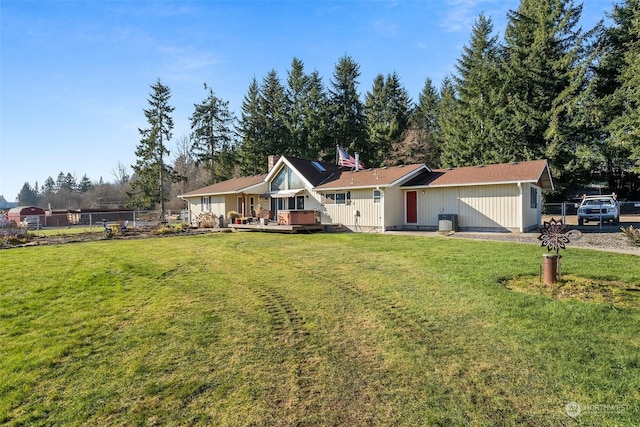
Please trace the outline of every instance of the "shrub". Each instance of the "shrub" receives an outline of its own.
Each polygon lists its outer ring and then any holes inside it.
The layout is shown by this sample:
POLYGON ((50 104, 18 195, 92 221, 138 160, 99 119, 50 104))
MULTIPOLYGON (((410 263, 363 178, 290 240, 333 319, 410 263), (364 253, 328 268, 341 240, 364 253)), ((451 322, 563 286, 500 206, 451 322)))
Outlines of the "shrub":
POLYGON ((210 212, 203 212, 198 215, 196 219, 199 227, 204 228, 214 228, 218 226, 218 219, 216 215, 210 212))
POLYGON ((20 245, 28 243, 31 240, 32 234, 27 232, 22 233, 12 234, 3 236, 1 247, 6 248, 20 245))
POLYGON ((174 227, 170 225, 166 224, 163 224, 163 225, 159 227, 152 230, 150 234, 155 235, 159 235, 176 234, 184 231, 182 226, 174 227))
POLYGON ((635 246, 640 246, 640 229, 634 229, 632 225, 629 225, 629 228, 621 227, 621 231, 622 233, 627 239, 630 245, 635 246))

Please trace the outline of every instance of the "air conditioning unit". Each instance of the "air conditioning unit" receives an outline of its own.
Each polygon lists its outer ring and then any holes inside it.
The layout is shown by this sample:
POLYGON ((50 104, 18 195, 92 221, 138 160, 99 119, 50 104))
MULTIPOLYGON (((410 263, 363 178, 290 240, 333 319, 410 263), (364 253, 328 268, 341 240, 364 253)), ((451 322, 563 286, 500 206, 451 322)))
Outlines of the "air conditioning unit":
POLYGON ((439 231, 458 231, 458 218, 457 214, 438 214, 439 231))

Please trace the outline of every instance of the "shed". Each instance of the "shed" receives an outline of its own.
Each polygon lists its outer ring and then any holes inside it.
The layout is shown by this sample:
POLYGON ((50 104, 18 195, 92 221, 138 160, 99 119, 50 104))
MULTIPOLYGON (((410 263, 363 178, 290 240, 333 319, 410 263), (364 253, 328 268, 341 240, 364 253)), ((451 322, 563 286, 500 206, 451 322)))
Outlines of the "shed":
POLYGON ((45 222, 45 217, 46 213, 44 209, 39 207, 33 206, 16 206, 18 207, 11 208, 8 212, 8 221, 11 222, 13 221, 16 225, 20 223, 25 221, 29 217, 38 217, 39 223, 44 226, 45 222))

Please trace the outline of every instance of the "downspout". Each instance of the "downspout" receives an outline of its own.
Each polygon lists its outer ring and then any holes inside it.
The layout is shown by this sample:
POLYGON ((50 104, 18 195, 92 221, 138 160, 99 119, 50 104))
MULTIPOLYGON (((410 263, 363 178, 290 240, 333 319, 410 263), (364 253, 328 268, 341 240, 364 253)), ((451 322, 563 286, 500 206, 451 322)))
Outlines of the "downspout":
POLYGON ((524 232, 523 217, 523 208, 524 204, 523 195, 523 189, 522 182, 518 182, 517 184, 519 191, 519 204, 518 209, 519 213, 518 217, 519 225, 519 230, 522 234, 524 232))
POLYGON ((385 217, 384 212, 385 214, 385 192, 378 187, 376 187, 381 193, 381 209, 380 218, 381 222, 380 227, 382 233, 386 232, 385 217))

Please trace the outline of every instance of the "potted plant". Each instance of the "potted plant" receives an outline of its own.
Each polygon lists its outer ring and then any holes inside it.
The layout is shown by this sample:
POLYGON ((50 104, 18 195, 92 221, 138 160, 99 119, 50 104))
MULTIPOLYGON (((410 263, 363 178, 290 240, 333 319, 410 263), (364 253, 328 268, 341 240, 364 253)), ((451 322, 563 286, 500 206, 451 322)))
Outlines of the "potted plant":
POLYGON ((230 211, 227 213, 227 217, 229 220, 229 224, 233 224, 240 223, 236 221, 239 221, 240 215, 238 212, 234 211, 230 211))

